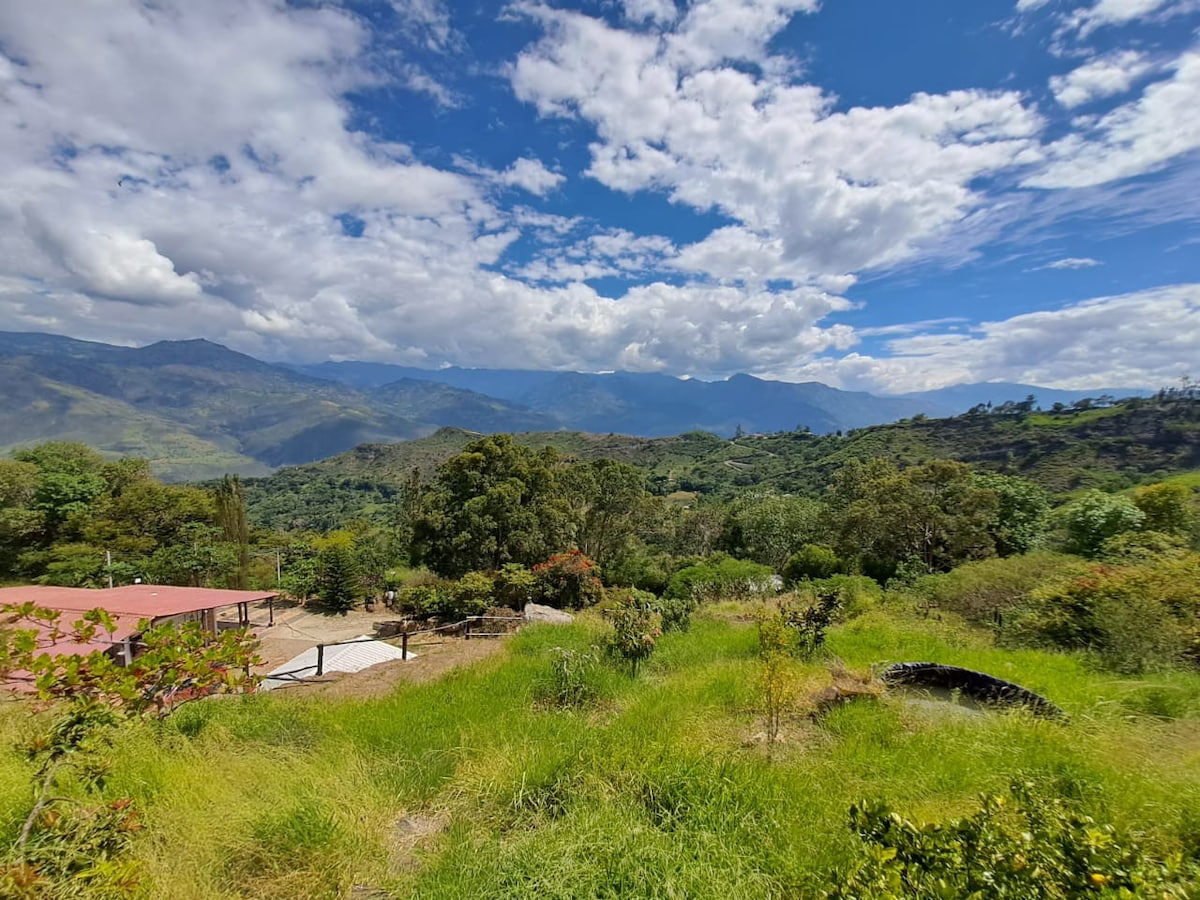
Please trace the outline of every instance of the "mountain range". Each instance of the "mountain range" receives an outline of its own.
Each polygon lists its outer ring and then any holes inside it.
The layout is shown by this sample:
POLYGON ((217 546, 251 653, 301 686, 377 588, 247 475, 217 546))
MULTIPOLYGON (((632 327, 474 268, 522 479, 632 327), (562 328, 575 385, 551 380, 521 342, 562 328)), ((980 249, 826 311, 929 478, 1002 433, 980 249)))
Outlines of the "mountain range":
POLYGON ((0 332, 0 452, 47 440, 79 440, 110 454, 147 457, 160 477, 178 480, 204 479, 228 472, 259 475, 279 466, 319 460, 361 444, 410 440, 449 426, 483 432, 572 430, 654 437, 700 430, 722 435, 800 430, 829 433, 918 415, 952 415, 980 402, 1000 403, 1034 394, 1044 403, 1071 402, 1086 393, 1124 396, 1146 392, 1123 389, 1065 392, 1012 384, 963 385, 917 394, 886 396, 839 390, 820 383, 790 383, 740 375, 713 382, 642 373, 585 373, 455 368, 428 370, 366 362, 330 362, 313 365, 268 363, 205 340, 163 341, 143 347, 122 347, 47 334, 0 332))

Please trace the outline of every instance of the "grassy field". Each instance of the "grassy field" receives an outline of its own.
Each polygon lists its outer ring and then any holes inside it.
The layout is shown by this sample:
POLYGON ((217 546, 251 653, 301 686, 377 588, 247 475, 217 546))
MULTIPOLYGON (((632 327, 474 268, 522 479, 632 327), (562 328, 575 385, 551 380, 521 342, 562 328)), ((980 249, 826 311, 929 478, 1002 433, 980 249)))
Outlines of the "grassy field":
MULTIPOLYGON (((829 650, 852 671, 889 661, 933 659, 982 669, 1044 693, 1067 710, 1071 721, 1059 725, 1014 712, 970 716, 889 699, 857 701, 814 719, 807 697, 830 683, 829 661, 796 665, 796 712, 785 724, 783 740, 768 751, 757 701, 757 637, 744 608, 728 604, 702 612, 688 633, 667 635, 636 680, 610 668, 598 675, 601 698, 587 710, 557 710, 542 701, 553 647, 587 648, 599 640, 602 624, 585 616, 570 627, 528 627, 494 658, 433 683, 405 686, 383 700, 333 700, 292 692, 195 702, 163 723, 127 729, 116 745, 108 793, 136 798, 147 825, 138 842, 148 896, 187 900, 225 898, 446 897, 647 897, 712 898, 813 897, 858 849, 846 825, 848 805, 862 797, 885 797, 905 815, 934 819, 973 810, 979 792, 1000 792, 1018 775, 1079 801, 1094 814, 1138 833, 1155 849, 1199 848, 1200 773, 1200 675, 1175 673, 1128 680, 1097 673, 1073 656, 994 649, 986 636, 950 622, 918 619, 901 610, 876 611, 832 632, 829 650)), ((28 797, 25 761, 7 748, 0 757, 0 838, 12 840, 28 797)), ((0 746, 9 748, 31 721, 9 707, 0 722, 0 746)))

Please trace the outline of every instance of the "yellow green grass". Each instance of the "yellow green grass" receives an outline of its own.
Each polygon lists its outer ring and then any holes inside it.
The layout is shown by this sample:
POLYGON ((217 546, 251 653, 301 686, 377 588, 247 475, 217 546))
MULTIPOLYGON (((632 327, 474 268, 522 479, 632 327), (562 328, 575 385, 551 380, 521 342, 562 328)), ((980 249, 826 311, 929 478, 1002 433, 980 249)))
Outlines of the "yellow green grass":
MULTIPOLYGON (((292 692, 197 702, 163 723, 127 729, 115 744, 108 794, 135 797, 147 826, 138 843, 147 896, 179 899, 347 897, 353 884, 383 889, 398 897, 625 897, 750 898, 813 896, 858 849, 846 825, 847 807, 858 798, 883 796, 905 814, 934 819, 970 810, 978 792, 1000 792, 1018 774, 1080 801, 1094 814, 1135 831, 1163 853, 1200 840, 1200 824, 1187 811, 1200 808, 1200 675, 1185 672, 1124 680, 1091 671, 1077 657, 991 648, 987 636, 956 624, 882 609, 833 631, 829 650, 853 671, 886 661, 933 659, 982 669, 1043 692, 1070 712, 1068 724, 1041 721, 1023 713, 956 716, 890 699, 852 703, 816 720, 797 714, 784 728, 785 741, 767 753, 756 703, 756 632, 729 606, 697 617, 689 633, 667 635, 636 681, 611 671, 598 677, 601 698, 588 710, 560 711, 541 702, 553 646, 586 649, 597 641, 602 625, 585 617, 571 627, 529 627, 493 659, 434 683, 404 686, 383 700, 335 700, 292 692)), ((28 798, 26 765, 15 750, 0 754, 0 837, 11 841, 28 798)), ((827 662, 797 665, 796 682, 800 695, 830 683, 827 662)), ((0 721, 7 749, 33 723, 10 705, 0 721)))

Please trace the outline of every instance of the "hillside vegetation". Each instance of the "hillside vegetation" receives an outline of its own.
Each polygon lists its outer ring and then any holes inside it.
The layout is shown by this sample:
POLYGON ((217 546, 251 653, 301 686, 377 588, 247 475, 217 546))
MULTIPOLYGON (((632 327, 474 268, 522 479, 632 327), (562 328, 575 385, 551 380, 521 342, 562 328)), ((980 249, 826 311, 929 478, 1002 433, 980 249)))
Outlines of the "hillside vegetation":
MULTIPOLYGON (((728 497, 749 487, 806 495, 820 495, 834 472, 851 460, 883 457, 906 467, 940 459, 960 460, 982 470, 1030 478, 1055 494, 1089 488, 1116 489, 1200 468, 1200 400, 1164 396, 1124 400, 1105 408, 1019 413, 980 413, 940 419, 920 418, 860 429, 841 435, 817 435, 804 431, 746 435, 728 440, 701 431, 654 439, 572 432, 532 432, 513 435, 514 442, 532 448, 549 447, 579 460, 613 459, 635 465, 645 472, 648 487, 655 493, 728 497)), ((308 466, 283 469, 266 479, 247 482, 252 515, 263 524, 308 523, 316 527, 340 517, 369 514, 381 499, 392 498, 416 468, 427 479, 438 465, 478 438, 480 434, 448 427, 422 439, 395 444, 367 445, 308 466)))
MULTIPOLYGON (((725 440, 698 432, 662 442, 556 432, 519 438, 439 432, 428 453, 375 479, 371 447, 355 455, 358 474, 294 485, 298 496, 260 492, 258 502, 279 502, 279 522, 253 525, 244 484, 234 476, 208 487, 161 484, 141 459, 108 460, 83 444, 45 443, 0 460, 0 579, 88 587, 113 581, 274 590, 331 617, 367 605, 381 624, 422 627, 511 614, 533 602, 577 613, 571 625, 524 628, 479 665, 416 685, 421 663, 271 694, 201 698, 204 689, 238 691, 252 662, 254 636, 233 628, 211 642, 196 624, 143 631, 144 653, 124 667, 102 652, 57 658, 40 652, 60 640, 88 641, 109 627, 102 610, 55 633, 56 613, 18 602, 0 610, 0 681, 25 689, 0 714, 0 896, 31 900, 121 898, 654 897, 839 898, 1016 897, 1190 897, 1200 884, 1200 519, 1195 477, 1166 467, 1194 464, 1195 398, 1168 395, 1074 414, 1007 409, 822 439, 801 433, 725 440), (1037 706, 997 707, 966 689, 919 695, 887 681, 888 663, 924 660, 977 669, 1043 695, 1037 706), (1063 440, 1072 459, 1109 460, 1106 481, 1035 456, 1029 469, 1068 479, 1054 496, 978 435, 1063 440), (805 492, 738 486, 762 463, 780 479, 805 477, 805 492), (924 456, 934 433, 966 456, 976 436, 977 464, 924 456), (688 492, 681 479, 729 470, 733 479, 688 492), (1121 428, 1146 436, 1139 445, 1120 444, 1121 428)), ((430 654, 479 645, 441 634, 430 654)))

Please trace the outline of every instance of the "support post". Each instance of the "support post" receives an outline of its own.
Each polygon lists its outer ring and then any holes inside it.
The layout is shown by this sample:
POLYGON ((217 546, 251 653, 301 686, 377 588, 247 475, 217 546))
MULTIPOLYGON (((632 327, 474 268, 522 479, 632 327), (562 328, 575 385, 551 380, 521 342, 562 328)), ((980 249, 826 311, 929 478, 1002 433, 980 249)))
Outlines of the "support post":
POLYGON ((273 606, 274 596, 270 596, 268 600, 269 618, 268 627, 272 627, 275 623, 274 622, 274 608, 273 606))
POLYGON ((408 652, 409 634, 406 629, 402 634, 402 658, 406 661, 408 658, 408 652))
POLYGON ((465 641, 470 639, 471 620, 469 617, 464 621, 463 638, 465 641))
POLYGON ((323 675, 324 663, 324 654, 325 644, 317 644, 317 656, 316 675, 319 676, 323 675))

